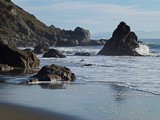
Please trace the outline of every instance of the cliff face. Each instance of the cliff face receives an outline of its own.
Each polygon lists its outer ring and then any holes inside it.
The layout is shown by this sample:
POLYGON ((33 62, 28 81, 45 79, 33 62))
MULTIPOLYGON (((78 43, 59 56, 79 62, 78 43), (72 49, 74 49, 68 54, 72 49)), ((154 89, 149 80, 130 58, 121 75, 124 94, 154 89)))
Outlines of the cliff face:
POLYGON ((49 27, 47 26, 36 18, 35 16, 27 12, 21 8, 19 7, 9 0, 1 0, 0 3, 0 38, 1 40, 6 42, 9 44, 13 44, 17 46, 35 46, 38 44, 49 44, 50 46, 54 45, 65 46, 65 44, 71 46, 80 45, 84 45, 90 42, 90 35, 89 31, 82 28, 78 27, 73 31, 61 30, 60 28, 56 28, 56 27, 52 25, 49 27))

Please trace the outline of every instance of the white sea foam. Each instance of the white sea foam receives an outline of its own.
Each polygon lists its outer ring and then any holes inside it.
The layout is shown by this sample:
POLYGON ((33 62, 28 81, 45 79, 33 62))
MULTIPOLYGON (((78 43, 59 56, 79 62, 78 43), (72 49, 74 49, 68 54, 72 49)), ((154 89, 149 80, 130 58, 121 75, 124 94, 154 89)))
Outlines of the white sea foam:
POLYGON ((141 44, 140 44, 138 48, 135 49, 136 51, 137 52, 141 55, 149 55, 150 53, 149 47, 147 45, 141 44))

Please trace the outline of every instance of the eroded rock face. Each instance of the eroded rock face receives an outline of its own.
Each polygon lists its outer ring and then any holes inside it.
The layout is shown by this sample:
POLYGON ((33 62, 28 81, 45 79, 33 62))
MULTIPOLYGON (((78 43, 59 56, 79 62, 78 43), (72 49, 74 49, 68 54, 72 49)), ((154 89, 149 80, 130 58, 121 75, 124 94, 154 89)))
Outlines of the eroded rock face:
POLYGON ((76 78, 75 74, 71 72, 71 70, 69 68, 60 66, 58 65, 53 64, 49 66, 46 66, 42 67, 40 71, 35 75, 31 77, 32 79, 26 82, 29 84, 32 84, 33 82, 33 84, 40 81, 45 81, 43 82, 47 81, 50 82, 54 81, 52 82, 57 81, 74 81, 76 78))
POLYGON ((103 50, 100 50, 98 54, 103 55, 126 55, 137 56, 141 56, 140 54, 136 52, 135 48, 138 48, 139 47, 138 38, 136 34, 130 30, 130 26, 129 26, 124 22, 120 22, 120 23, 114 31, 111 38, 107 41, 106 42, 106 43, 102 49, 103 50))
POLYGON ((12 47, 8 45, 3 43, 4 42, 0 42, 0 64, 6 64, 13 67, 17 67, 30 68, 38 67, 40 63, 39 59, 38 59, 34 53, 28 51, 28 52, 23 51, 16 48, 17 47, 12 47))

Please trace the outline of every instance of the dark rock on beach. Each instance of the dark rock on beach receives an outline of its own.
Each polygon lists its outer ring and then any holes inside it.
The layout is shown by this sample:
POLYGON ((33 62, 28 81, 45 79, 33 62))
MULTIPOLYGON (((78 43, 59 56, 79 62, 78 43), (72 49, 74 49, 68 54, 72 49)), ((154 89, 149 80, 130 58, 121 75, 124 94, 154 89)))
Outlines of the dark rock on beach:
POLYGON ((44 53, 43 57, 47 57, 48 58, 52 57, 57 58, 65 58, 67 56, 63 55, 64 54, 59 51, 55 49, 50 49, 48 52, 44 53))
POLYGON ((111 38, 110 39, 106 41, 106 43, 102 49, 103 50, 100 50, 98 54, 103 55, 124 55, 137 56, 141 56, 140 54, 136 52, 135 48, 138 48, 139 47, 138 38, 136 34, 130 30, 130 26, 129 26, 124 22, 120 22, 120 23, 114 31, 111 38))
POLYGON ((71 70, 69 68, 60 66, 58 65, 53 64, 49 66, 46 66, 42 67, 40 71, 35 75, 31 77, 31 80, 27 81, 27 84, 32 84, 33 82, 33 84, 39 81, 45 81, 43 82, 47 81, 50 82, 54 81, 52 82, 57 81, 74 81, 76 78, 75 74, 71 72, 71 70))
POLYGON ((88 52, 78 52, 74 54, 77 56, 92 56, 92 54, 88 52))
POLYGON ((13 67, 18 67, 29 68, 38 67, 40 63, 39 59, 37 58, 35 54, 31 52, 27 52, 20 50, 15 47, 5 44, 2 42, 0 42, 0 64, 6 64, 13 67))

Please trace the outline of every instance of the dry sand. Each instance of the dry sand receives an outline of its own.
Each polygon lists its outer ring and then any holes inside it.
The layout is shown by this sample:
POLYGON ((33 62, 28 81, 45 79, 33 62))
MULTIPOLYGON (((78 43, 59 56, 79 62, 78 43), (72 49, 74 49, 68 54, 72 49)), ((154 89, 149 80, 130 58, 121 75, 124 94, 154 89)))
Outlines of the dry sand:
POLYGON ((47 111, 38 109, 36 108, 32 108, 21 106, 14 104, 7 103, 1 102, 0 103, 0 120, 79 120, 81 119, 71 116, 69 116, 60 114, 47 111))

